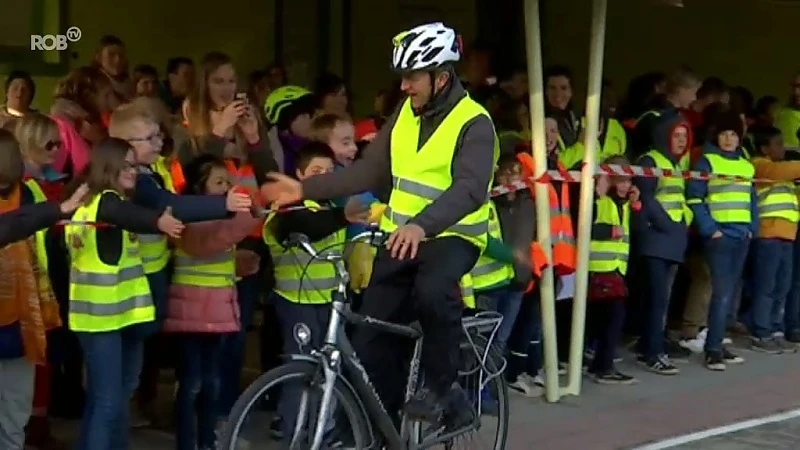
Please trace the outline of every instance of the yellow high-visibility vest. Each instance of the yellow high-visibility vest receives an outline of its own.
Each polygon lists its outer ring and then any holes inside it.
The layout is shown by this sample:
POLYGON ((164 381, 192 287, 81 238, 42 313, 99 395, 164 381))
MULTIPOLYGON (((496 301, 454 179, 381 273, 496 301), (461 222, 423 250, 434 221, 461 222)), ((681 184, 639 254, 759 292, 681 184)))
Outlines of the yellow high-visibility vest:
MULTIPOLYGON (((85 332, 98 332, 115 331, 134 324, 153 321, 155 317, 155 310, 150 289, 142 263, 137 235, 122 229, 122 251, 119 261, 114 265, 106 264, 98 257, 97 227, 79 224, 67 224, 65 228, 65 238, 71 259, 69 294, 69 312, 68 321, 71 330, 85 332)), ((73 221, 92 222, 97 221, 97 213, 101 198, 107 191, 119 195, 116 191, 107 190, 97 195, 87 204, 78 208, 72 216, 73 221)))
POLYGON ((621 219, 616 204, 609 196, 601 196, 595 201, 596 215, 595 224, 605 224, 610 225, 618 231, 616 236, 608 240, 601 240, 591 239, 590 244, 589 272, 611 272, 618 270, 622 275, 626 275, 630 250, 630 222, 631 212, 629 202, 623 203, 621 219))
MULTIPOLYGON (((380 221, 380 229, 386 232, 391 232, 408 222, 449 188, 452 183, 451 167, 459 135, 463 127, 472 119, 481 115, 489 116, 485 109, 466 95, 448 114, 419 151, 420 118, 413 114, 410 100, 406 100, 401 109, 391 133, 391 169, 393 186, 388 204, 380 221)), ((481 250, 486 247, 488 229, 490 180, 486 187, 486 202, 478 209, 462 218, 455 224, 437 236, 457 236, 477 245, 481 250)), ((495 165, 499 154, 498 142, 495 138, 493 152, 495 165)))
MULTIPOLYGON (((156 273, 164 269, 169 262, 171 255, 168 243, 167 236, 160 234, 140 234, 139 236, 141 253, 145 271, 148 274, 156 273)), ((152 165, 151 170, 161 176, 164 182, 164 188, 174 193, 175 191, 173 184, 172 177, 164 157, 160 156, 158 160, 152 165)))
MULTIPOLYGON (((760 218, 780 218, 796 224, 800 220, 800 213, 798 210, 798 199, 795 190, 795 185, 793 181, 787 181, 768 184, 757 188, 758 205, 759 215, 760 218)), ((757 157, 752 160, 754 164, 759 159, 765 159, 762 157, 757 157)))
MULTIPOLYGON (((46 247, 46 237, 47 229, 43 229, 38 231, 34 234, 35 252, 39 269, 39 280, 40 286, 46 287, 50 287, 50 281, 48 269, 49 262, 46 247)), ((24 183, 29 189, 33 197, 34 203, 42 203, 47 201, 47 198, 37 181, 33 179, 27 179, 24 183)))
MULTIPOLYGON (((511 279, 515 275, 511 264, 501 262, 487 256, 481 255, 473 269, 469 272, 472 278, 473 289, 478 290, 485 289, 511 279)), ((502 241, 502 232, 495 205, 491 200, 489 203, 490 209, 488 234, 493 238, 502 241)))
MULTIPOLYGON (((275 292, 290 301, 297 303, 306 303, 315 304, 328 303, 332 301, 332 291, 338 288, 335 269, 330 262, 319 259, 315 260, 301 249, 287 248, 277 241, 265 223, 264 228, 264 240, 270 248, 274 266, 275 282, 275 292)), ((340 250, 346 239, 346 229, 342 229, 312 244, 317 251, 340 250)), ((310 208, 319 208, 320 204, 306 199, 303 203, 310 208)))
MULTIPOLYGON (((685 180, 680 177, 659 177, 658 179, 655 197, 656 201, 661 205, 674 222, 679 222, 684 221, 687 225, 691 224, 693 217, 693 213, 689 207, 685 195, 685 180)), ((656 168, 667 170, 688 170, 689 155, 686 155, 676 164, 674 163, 657 150, 652 149, 641 157, 649 156, 654 160, 656 168)))
POLYGON ((726 175, 734 177, 740 177, 750 179, 743 181, 735 181, 719 179, 712 179, 708 181, 708 194, 706 200, 711 216, 717 223, 750 223, 752 219, 751 214, 751 197, 753 184, 752 180, 755 170, 753 165, 745 158, 741 156, 734 160, 715 154, 706 154, 705 156, 711 167, 711 172, 716 175, 726 175))

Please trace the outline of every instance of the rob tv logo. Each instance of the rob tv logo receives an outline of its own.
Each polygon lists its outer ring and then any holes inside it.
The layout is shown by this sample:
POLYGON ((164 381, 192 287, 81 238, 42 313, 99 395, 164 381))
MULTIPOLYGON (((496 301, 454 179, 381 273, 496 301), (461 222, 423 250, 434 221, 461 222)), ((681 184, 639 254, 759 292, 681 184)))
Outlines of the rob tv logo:
POLYGON ((74 26, 67 29, 66 34, 50 35, 31 35, 30 48, 33 51, 39 51, 66 50, 69 42, 76 42, 81 39, 81 30, 77 27, 74 26))

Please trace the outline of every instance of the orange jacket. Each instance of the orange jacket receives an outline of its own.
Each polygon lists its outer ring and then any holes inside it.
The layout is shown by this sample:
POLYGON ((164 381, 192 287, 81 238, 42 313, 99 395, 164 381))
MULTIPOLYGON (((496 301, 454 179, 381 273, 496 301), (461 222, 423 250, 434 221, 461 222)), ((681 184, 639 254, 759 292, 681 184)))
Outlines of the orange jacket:
MULTIPOLYGON (((566 275, 574 272, 577 258, 575 238, 570 213, 569 187, 567 182, 561 183, 560 197, 552 183, 548 183, 550 210, 550 223, 553 252, 553 258, 552 265, 557 275, 566 275)), ((535 172, 535 166, 532 156, 526 153, 518 153, 517 157, 522 166, 524 179, 529 180, 535 172)), ((529 182, 529 188, 534 196, 533 182, 529 182)), ((558 166, 559 170, 567 171, 559 161, 558 166)))
POLYGON ((542 272, 549 264, 546 256, 542 248, 538 242, 535 241, 530 244, 530 255, 534 279, 528 283, 525 293, 530 292, 535 286, 536 281, 542 278, 542 272))

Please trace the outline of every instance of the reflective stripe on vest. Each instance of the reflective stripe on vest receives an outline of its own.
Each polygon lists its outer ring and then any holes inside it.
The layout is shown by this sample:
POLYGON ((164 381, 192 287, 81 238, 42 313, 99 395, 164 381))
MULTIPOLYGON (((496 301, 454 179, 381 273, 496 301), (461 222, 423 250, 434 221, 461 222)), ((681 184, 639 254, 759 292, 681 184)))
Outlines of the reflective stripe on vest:
MULTIPOLYGON (((560 189, 561 193, 560 198, 552 182, 548 186, 548 190, 550 210, 550 224, 553 254, 553 267, 555 272, 560 275, 566 275, 574 272, 576 264, 576 242, 570 212, 570 204, 569 187, 567 183, 561 183, 560 189)), ((558 166, 558 170, 566 170, 559 161, 558 166)))
POLYGON ((176 249, 174 260, 174 270, 171 283, 191 286, 212 287, 229 287, 234 285, 236 280, 235 271, 235 247, 215 255, 200 258, 189 255, 181 249, 176 249))
MULTIPOLYGON (((78 224, 66 224, 65 229, 65 240, 70 252, 71 261, 69 295, 69 326, 73 331, 94 332, 115 331, 133 324, 154 321, 155 311, 149 286, 140 256, 138 240, 135 234, 122 230, 122 251, 117 265, 105 264, 98 256, 98 245, 95 227, 78 224)), ((77 209, 71 219, 75 221, 92 222, 96 221, 101 197, 107 192, 117 193, 113 191, 105 191, 95 196, 88 204, 77 209)))
POLYGON ((622 207, 622 217, 620 218, 619 210, 617 205, 609 196, 602 196, 595 201, 596 215, 595 224, 611 225, 615 231, 615 235, 610 240, 599 240, 593 239, 590 241, 589 272, 611 272, 618 270, 622 275, 626 274, 630 249, 630 205, 626 201, 622 207))
MULTIPOLYGON (((48 273, 49 261, 46 246, 46 238, 47 228, 38 231, 34 234, 35 248, 35 252, 39 269, 39 282, 42 287, 49 288, 51 284, 48 273)), ((38 182, 33 179, 27 179, 24 183, 31 192, 34 203, 42 203, 47 201, 47 197, 38 182)))
MULTIPOLYGON (((693 219, 693 214, 687 203, 685 196, 685 180, 680 177, 659 177, 655 194, 656 200, 674 222, 684 222, 689 225, 693 219)), ((665 170, 682 170, 683 165, 688 165, 688 156, 685 155, 676 165, 658 150, 652 149, 643 156, 652 158, 657 168, 665 170)))
POLYGON ((460 293, 464 304, 466 308, 476 309, 476 297, 475 299, 473 280, 470 274, 466 274, 460 281, 459 286, 460 293))
MULTIPOLYGON (((270 248, 274 266, 275 281, 274 291, 291 302, 319 304, 332 302, 332 291, 338 287, 334 265, 320 259, 312 260, 310 256, 301 250, 284 248, 275 238, 269 229, 267 223, 263 227, 263 237, 265 242, 270 248)), ((345 228, 311 244, 320 252, 327 251, 340 251, 345 241, 345 228)), ((320 204, 306 199, 303 204, 310 208, 319 208, 320 204)))
MULTIPOLYGON (((718 223, 751 223, 752 181, 735 181, 719 179, 710 179, 708 183, 708 194, 705 201, 709 209, 711 217, 718 223)), ((754 172, 754 166, 746 159, 741 156, 734 160, 729 159, 719 155, 708 153, 704 155, 710 164, 712 173, 720 175, 726 175, 734 177, 753 178, 754 172)))
MULTIPOLYGON (((410 100, 406 100, 401 109, 391 133, 391 172, 393 176, 393 187, 388 205, 380 221, 380 227, 383 231, 390 232, 405 224, 431 203, 450 187, 453 181, 451 167, 459 136, 464 126, 476 117, 482 115, 488 117, 486 110, 466 95, 448 114, 421 148, 419 150, 420 119, 412 112, 410 100)), ((489 208, 488 203, 491 180, 486 187, 486 202, 475 211, 465 216, 438 236, 458 236, 476 245, 481 249, 485 248, 487 240, 489 208)), ((498 140, 494 139, 493 164, 496 164, 499 153, 498 140)))
MULTIPOLYGON (((798 212, 798 199, 794 182, 789 181, 785 182, 778 182, 757 187, 759 218, 780 218, 796 224, 800 219, 800 212, 798 212)), ((758 157, 753 160, 754 163, 762 157, 758 157)))
MULTIPOLYGON (((473 269, 470 272, 473 282, 473 288, 477 290, 482 290, 500 284, 513 278, 514 273, 511 264, 503 263, 487 256, 481 255, 473 269)), ((501 227, 494 202, 489 202, 490 209, 488 233, 490 237, 502 241, 502 234, 501 227)))

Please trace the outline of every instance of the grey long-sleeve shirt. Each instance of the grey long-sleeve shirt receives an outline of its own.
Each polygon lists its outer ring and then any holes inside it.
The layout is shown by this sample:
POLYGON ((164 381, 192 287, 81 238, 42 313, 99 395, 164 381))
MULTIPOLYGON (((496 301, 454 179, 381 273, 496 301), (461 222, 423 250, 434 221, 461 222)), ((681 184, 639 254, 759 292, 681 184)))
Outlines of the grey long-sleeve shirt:
MULTIPOLYGON (((487 201, 487 191, 495 166, 493 150, 496 139, 492 122, 488 116, 480 115, 464 125, 458 138, 452 166, 452 183, 448 189, 409 222, 419 225, 430 237, 438 235, 478 208, 487 201)), ((329 174, 312 177, 303 181, 304 197, 311 199, 329 199, 358 194, 365 191, 382 191, 391 185, 391 133, 397 118, 397 111, 388 119, 375 138, 364 151, 364 156, 349 167, 329 174)), ((437 98, 437 104, 421 115, 420 134, 418 149, 421 149, 454 106, 467 94, 458 80, 453 80, 447 91, 437 98)))

